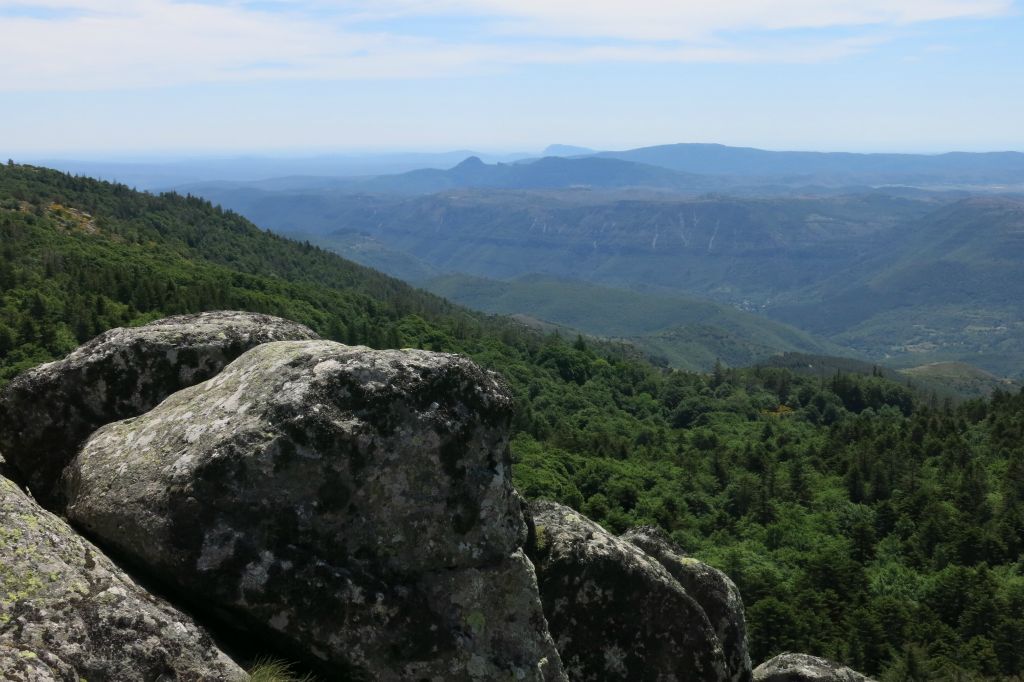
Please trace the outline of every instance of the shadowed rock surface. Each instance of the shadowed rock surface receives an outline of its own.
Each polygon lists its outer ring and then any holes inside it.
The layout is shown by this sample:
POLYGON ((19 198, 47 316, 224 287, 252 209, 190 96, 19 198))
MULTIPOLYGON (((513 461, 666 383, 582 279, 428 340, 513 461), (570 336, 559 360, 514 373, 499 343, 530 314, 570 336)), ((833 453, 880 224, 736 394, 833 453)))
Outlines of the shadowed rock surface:
POLYGON ((45 511, 7 479, 0 480, 0 679, 12 682, 102 680, 116 680, 120 682, 247 680, 248 676, 225 655, 189 617, 146 592, 97 549, 56 516, 45 511))
POLYGON ((843 665, 821 658, 805 654, 793 653, 783 653, 758 666, 753 672, 754 682, 875 682, 869 678, 843 665))
POLYGON ((0 450, 41 504, 57 511, 63 505, 57 485, 63 470, 84 440, 101 425, 145 413, 173 392, 210 378, 245 351, 265 342, 318 338, 310 329, 293 322, 261 314, 225 311, 171 317, 139 327, 112 329, 86 344, 62 360, 41 365, 15 378, 0 395, 0 450))
POLYGON ((734 682, 750 682, 752 673, 748 647, 744 608, 738 588, 723 572, 688 556, 670 540, 663 530, 655 526, 643 526, 628 530, 621 538, 635 545, 660 562, 665 568, 702 607, 723 646, 729 681, 734 682))
POLYGON ((6 461, 1 451, 0 454, 0 477, 17 482, 18 472, 10 465, 6 461))
POLYGON ((90 437, 66 472, 69 517, 156 575, 220 608, 255 631, 273 634, 340 675, 383 680, 564 679, 558 655, 547 631, 530 562, 520 550, 527 534, 521 501, 512 488, 507 445, 512 401, 496 376, 457 356, 417 351, 376 351, 324 341, 266 343, 249 351, 213 379, 174 394, 145 415, 106 426, 90 437))
POLYGON ((531 552, 536 568, 545 615, 570 680, 589 681, 611 680, 718 681, 728 680, 721 644, 702 609, 660 563, 632 544, 613 536, 595 523, 563 505, 544 501, 531 504, 536 536, 531 552))

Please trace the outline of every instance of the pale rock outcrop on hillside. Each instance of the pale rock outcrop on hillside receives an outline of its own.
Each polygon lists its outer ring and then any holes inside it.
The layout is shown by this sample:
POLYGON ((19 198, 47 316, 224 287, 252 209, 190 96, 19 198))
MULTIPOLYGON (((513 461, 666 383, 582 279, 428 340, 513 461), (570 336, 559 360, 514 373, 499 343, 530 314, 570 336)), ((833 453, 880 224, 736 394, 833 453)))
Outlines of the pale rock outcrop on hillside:
POLYGON ((875 682, 869 678, 843 665, 826 659, 800 653, 783 653, 758 666, 753 673, 754 682, 875 682))

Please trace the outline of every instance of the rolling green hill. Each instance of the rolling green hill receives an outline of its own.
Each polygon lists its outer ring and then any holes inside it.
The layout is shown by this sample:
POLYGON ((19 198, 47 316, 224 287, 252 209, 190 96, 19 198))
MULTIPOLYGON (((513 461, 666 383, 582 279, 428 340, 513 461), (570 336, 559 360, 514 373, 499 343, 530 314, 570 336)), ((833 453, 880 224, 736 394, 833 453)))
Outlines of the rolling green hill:
POLYGON ((842 349, 780 323, 716 303, 680 296, 649 294, 540 275, 527 275, 507 282, 462 275, 447 275, 427 281, 424 286, 435 293, 474 309, 509 315, 521 314, 581 331, 595 336, 625 340, 674 366, 695 371, 711 371, 717 360, 734 367, 751 365, 769 356, 782 352, 841 353, 842 349))
POLYGON ((1011 198, 990 197, 966 199, 939 209, 918 220, 907 223, 868 256, 788 298, 770 311, 773 316, 866 354, 904 367, 937 362, 966 362, 1001 376, 1024 377, 1024 276, 1020 275, 1024 256, 1024 201, 1011 198))
POLYGON ((960 396, 974 397, 991 396, 995 391, 1018 392, 1021 388, 1021 383, 1001 378, 972 366, 962 363, 950 362, 946 363, 935 363, 904 369, 902 373, 916 381, 926 382, 928 384, 946 387, 960 396))

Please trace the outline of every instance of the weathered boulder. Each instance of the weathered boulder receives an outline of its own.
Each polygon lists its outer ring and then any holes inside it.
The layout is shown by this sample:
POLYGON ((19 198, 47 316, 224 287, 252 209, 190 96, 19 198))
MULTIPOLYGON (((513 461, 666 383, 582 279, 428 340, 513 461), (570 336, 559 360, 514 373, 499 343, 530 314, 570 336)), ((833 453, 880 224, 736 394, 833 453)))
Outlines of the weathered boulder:
POLYGON ((729 681, 734 682, 749 682, 752 674, 747 639, 744 606, 738 589, 731 579, 722 572, 688 556, 668 538, 664 531, 655 526, 644 526, 631 529, 621 536, 660 562, 704 610, 723 647, 729 681))
POLYGON ((821 658, 805 654, 793 653, 783 653, 756 667, 753 672, 754 682, 874 682, 871 679, 843 665, 821 658))
POLYGON ((457 356, 417 351, 378 351, 323 341, 269 343, 250 350, 209 381, 174 394, 145 415, 106 426, 90 437, 65 473, 69 517, 166 581, 229 613, 234 620, 303 650, 339 675, 381 680, 565 679, 544 620, 532 566, 520 549, 527 536, 522 504, 511 486, 508 435, 512 401, 496 376, 457 356))
POLYGON ((100 426, 146 412, 175 391, 210 378, 245 351, 264 342, 318 338, 310 329, 296 323, 266 315, 241 312, 211 312, 166 318, 140 327, 112 329, 86 344, 62 360, 41 365, 15 378, 0 395, 0 450, 43 506, 60 511, 59 478, 83 441, 100 426))
POLYGON ((86 680, 153 681, 245 680, 249 677, 214 645, 210 637, 185 615, 141 588, 95 547, 75 533, 65 522, 41 508, 13 483, 0 478, 0 675, 0 679, 17 682, 86 680))
POLYGON ((592 521, 566 507, 552 502, 531 503, 536 537, 529 550, 536 567, 545 615, 569 679, 583 681, 611 680, 720 681, 728 679, 722 648, 705 612, 660 563, 630 543, 615 537, 592 521))

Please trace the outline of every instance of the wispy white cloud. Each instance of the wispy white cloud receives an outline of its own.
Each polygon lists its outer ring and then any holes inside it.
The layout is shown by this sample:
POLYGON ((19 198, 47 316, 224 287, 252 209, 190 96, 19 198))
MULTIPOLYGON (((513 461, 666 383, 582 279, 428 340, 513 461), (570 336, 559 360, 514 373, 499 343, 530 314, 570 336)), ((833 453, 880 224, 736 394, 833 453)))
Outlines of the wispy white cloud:
POLYGON ((1012 10, 1014 0, 714 0, 535 0, 365 0, 361 3, 368 12, 373 7, 393 15, 396 11, 427 14, 464 12, 501 18, 508 31, 538 35, 617 38, 635 40, 687 40, 707 38, 723 32, 758 30, 812 29, 861 26, 900 25, 939 20, 998 16, 1012 10))
POLYGON ((902 25, 945 19, 995 16, 1012 10, 1012 0, 715 0, 556 0, 313 0, 286 2, 167 0, 41 0, 30 3, 0 0, 0 90, 87 90, 274 79, 412 78, 465 74, 524 64, 602 62, 796 62, 835 59, 870 48, 882 39, 880 32, 902 25), (479 35, 449 34, 442 30, 410 31, 410 20, 434 16, 434 26, 442 26, 447 17, 472 17, 480 23, 479 35), (800 42, 772 38, 772 33, 806 28, 800 42), (829 28, 857 29, 840 38, 814 31, 829 28))

